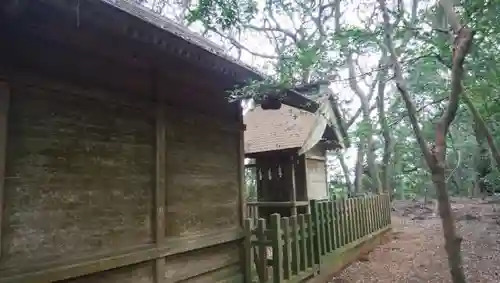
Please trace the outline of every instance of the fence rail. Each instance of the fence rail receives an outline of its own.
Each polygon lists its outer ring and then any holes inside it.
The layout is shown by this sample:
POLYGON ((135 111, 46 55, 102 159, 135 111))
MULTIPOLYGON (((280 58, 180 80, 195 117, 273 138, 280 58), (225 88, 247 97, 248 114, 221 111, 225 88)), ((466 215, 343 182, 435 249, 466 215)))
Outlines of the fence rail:
POLYGON ((311 213, 288 217, 282 217, 278 214, 272 214, 268 223, 263 219, 246 218, 245 223, 245 282, 273 283, 290 282, 298 282, 317 273, 324 258, 333 255, 346 246, 386 228, 390 225, 390 199, 387 194, 373 196, 332 200, 311 200, 310 205, 311 213))

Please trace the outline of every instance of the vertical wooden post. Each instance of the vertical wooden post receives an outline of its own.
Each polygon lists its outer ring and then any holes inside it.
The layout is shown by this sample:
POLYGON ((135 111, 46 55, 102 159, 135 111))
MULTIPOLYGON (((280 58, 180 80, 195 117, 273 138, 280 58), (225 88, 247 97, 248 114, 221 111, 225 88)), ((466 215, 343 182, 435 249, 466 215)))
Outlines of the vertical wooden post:
MULTIPOLYGON (((157 248, 163 247, 165 240, 165 221, 166 185, 166 117, 164 101, 163 97, 157 88, 157 72, 153 70, 151 76, 152 92, 156 99, 156 149, 156 172, 154 198, 154 215, 155 219, 154 224, 154 238, 157 248)), ((155 283, 161 283, 165 282, 165 258, 157 258, 155 261, 155 283)))
POLYGON ((378 212, 378 207, 379 195, 376 195, 374 198, 374 222, 375 224, 374 231, 377 231, 378 229, 378 222, 379 216, 377 212, 378 212))
POLYGON ((352 205, 353 223, 353 240, 356 240, 358 235, 357 233, 358 223, 357 214, 356 203, 356 198, 352 198, 352 205))
MULTIPOLYGON (((238 169, 239 187, 240 217, 241 224, 243 224, 244 219, 249 216, 246 213, 246 206, 245 191, 246 187, 245 178, 245 166, 244 137, 244 131, 245 129, 243 124, 238 135, 239 139, 237 152, 239 153, 238 160, 238 169)), ((238 104, 239 113, 240 113, 239 119, 241 123, 243 123, 242 110, 242 105, 238 104)), ((259 207, 255 206, 256 212, 258 216, 258 208, 259 207)))
POLYGON ((313 262, 319 266, 321 261, 322 250, 321 246, 322 246, 321 228, 320 227, 321 225, 319 216, 318 205, 317 200, 311 200, 310 202, 312 221, 311 226, 312 224, 314 236, 313 239, 313 247, 314 255, 313 262))
POLYGON ((299 213, 298 218, 300 233, 300 257, 299 255, 300 261, 300 269, 301 271, 305 271, 308 265, 307 262, 307 243, 306 234, 307 236, 306 228, 307 230, 304 214, 300 214, 299 213))
MULTIPOLYGON (((283 240, 284 238, 283 251, 283 279, 290 279, 291 275, 291 265, 293 258, 293 256, 291 256, 291 240, 290 221, 288 217, 284 217, 282 218, 281 219, 281 225, 283 229, 283 235, 284 233, 283 240)), ((273 269, 276 268, 282 269, 282 266, 277 267, 273 265, 273 269)), ((274 253, 274 249, 273 252, 273 257, 275 257, 274 253)))
POLYGON ((370 205, 369 209, 370 217, 370 226, 369 224, 370 229, 369 233, 371 234, 372 233, 375 231, 374 224, 375 223, 374 218, 374 203, 375 199, 374 196, 370 196, 370 202, 369 200, 370 205))
POLYGON ((372 197, 370 196, 368 196, 366 200, 367 204, 366 211, 367 209, 367 233, 366 233, 367 235, 371 233, 372 232, 371 225, 372 227, 371 213, 371 209, 372 197))
POLYGON ((248 218, 244 220, 244 263, 243 261, 244 267, 244 283, 252 283, 252 264, 253 260, 252 251, 252 235, 253 223, 252 219, 248 218))
POLYGON ((370 197, 366 196, 364 198, 364 234, 365 236, 369 234, 369 198, 370 197))
POLYGON ((331 215, 329 214, 328 205, 328 201, 325 201, 321 203, 321 209, 323 225, 324 243, 323 241, 324 246, 325 254, 331 252, 331 236, 330 223, 330 219, 331 215))
POLYGON ((383 195, 378 195, 377 198, 377 230, 381 229, 383 226, 383 221, 385 215, 382 208, 383 202, 383 195))
POLYGON ((361 217, 360 224, 360 231, 361 237, 367 236, 366 235, 366 217, 365 202, 366 198, 364 196, 360 198, 360 219, 361 217))
POLYGON ((347 244, 348 242, 348 222, 347 213, 346 198, 344 197, 342 197, 341 201, 341 205, 342 225, 342 244, 343 246, 347 244))
POLYGON ((348 223, 348 230, 347 228, 348 234, 348 243, 351 243, 353 239, 353 226, 352 207, 352 198, 347 198, 346 201, 346 206, 347 204, 346 210, 346 214, 348 218, 347 225, 348 223))
POLYGON ((294 154, 291 158, 291 167, 292 187, 292 200, 293 204, 291 212, 291 215, 297 215, 297 202, 296 204, 297 198, 296 182, 295 173, 295 168, 297 160, 298 160, 294 154))
POLYGON ((390 195, 389 195, 386 200, 387 206, 387 214, 388 212, 387 219, 387 225, 391 225, 392 221, 391 215, 392 209, 391 200, 390 195))
POLYGON ((318 218, 320 237, 320 247, 321 255, 325 255, 326 253, 326 242, 325 219, 325 215, 322 202, 318 202, 317 205, 318 218))
POLYGON ((360 222, 359 221, 359 215, 358 198, 353 198, 353 205, 354 223, 354 240, 356 240, 360 238, 359 227, 360 222))
POLYGON ((349 226, 348 205, 348 198, 344 197, 343 197, 342 201, 343 205, 343 211, 342 209, 343 215, 343 220, 344 240, 344 244, 348 244, 350 242, 349 239, 349 235, 350 231, 349 226))
POLYGON ((345 232, 345 227, 344 223, 345 221, 343 207, 343 197, 342 197, 338 199, 337 204, 337 214, 339 218, 338 222, 339 228, 338 226, 339 234, 339 239, 338 237, 339 243, 339 247, 341 247, 345 245, 345 236, 344 238, 345 232))
POLYGON ((272 249, 273 281, 275 283, 282 283, 283 256, 282 245, 280 218, 279 214, 276 213, 271 215, 270 219, 271 231, 272 235, 271 236, 272 249))
POLYGON ((307 232, 307 263, 308 263, 307 267, 313 267, 314 265, 315 254, 314 252, 315 250, 314 245, 315 247, 314 240, 315 236, 314 235, 313 220, 312 216, 309 212, 306 216, 306 223, 308 231, 307 232))
POLYGON ((3 203, 4 193, 6 166, 7 139, 8 131, 8 115, 10 104, 10 90, 8 85, 6 82, 0 81, 0 257, 2 252, 1 248, 2 238, 2 231, 3 209, 4 205, 3 203))
POLYGON ((383 208, 384 218, 384 226, 385 228, 388 224, 388 220, 390 216, 391 211, 390 208, 387 203, 387 199, 391 200, 390 199, 390 195, 386 195, 384 198, 384 204, 383 208))
POLYGON ((363 198, 359 197, 361 198, 358 198, 358 213, 359 225, 358 229, 359 237, 362 238, 363 238, 364 234, 363 233, 363 198))
POLYGON ((299 255, 300 251, 299 246, 299 228, 297 218, 297 216, 293 215, 290 219, 291 223, 292 233, 292 245, 291 249, 292 253, 292 274, 298 274, 299 270, 299 255))
POLYGON ((336 249, 335 248, 335 232, 334 221, 333 206, 333 202, 334 201, 330 200, 326 202, 326 210, 328 222, 329 240, 329 251, 331 252, 336 249))
POLYGON ((377 231, 378 226, 377 221, 378 221, 377 208, 378 196, 374 196, 373 209, 373 213, 374 225, 373 232, 377 231))
POLYGON ((260 282, 268 282, 267 259, 267 246, 263 244, 267 239, 266 234, 266 224, 265 219, 258 219, 257 230, 257 241, 260 243, 258 247, 258 257, 256 261, 257 262, 256 267, 260 282))
POLYGON ((341 246, 340 241, 340 219, 338 201, 335 195, 334 198, 333 204, 334 218, 334 227, 335 231, 334 235, 335 239, 334 238, 335 242, 334 248, 337 249, 341 246))

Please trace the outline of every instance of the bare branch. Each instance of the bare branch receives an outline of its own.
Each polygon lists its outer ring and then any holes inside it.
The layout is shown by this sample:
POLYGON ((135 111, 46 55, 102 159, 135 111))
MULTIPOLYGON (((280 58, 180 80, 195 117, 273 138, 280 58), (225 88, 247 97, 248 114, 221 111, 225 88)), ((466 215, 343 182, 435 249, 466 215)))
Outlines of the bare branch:
MULTIPOLYGON (((281 33, 285 36, 288 37, 294 41, 294 42, 298 42, 298 39, 296 35, 292 32, 288 30, 281 28, 280 24, 275 26, 277 27, 269 27, 263 26, 261 27, 250 24, 245 24, 244 23, 243 28, 249 29, 260 32, 277 32, 281 33)), ((265 23, 269 23, 269 21, 265 21, 265 23)))
POLYGON ((278 59, 281 58, 277 55, 264 54, 262 53, 256 52, 249 48, 245 46, 235 39, 216 30, 217 29, 209 28, 208 29, 216 34, 221 37, 227 40, 233 45, 237 48, 244 50, 254 56, 255 56, 268 59, 278 59))
POLYGON ((462 26, 459 20, 457 15, 454 10, 454 7, 452 2, 447 0, 443 0, 439 1, 439 3, 440 7, 441 5, 446 15, 446 17, 454 33, 458 35, 460 32, 462 28, 462 26))
MULTIPOLYGON (((442 102, 448 99, 449 97, 446 96, 439 99, 433 101, 429 103, 422 106, 415 110, 415 113, 418 113, 424 110, 428 107, 442 102)), ((401 115, 399 118, 391 123, 390 126, 391 127, 397 124, 403 120, 403 119, 409 115, 408 113, 401 115)))
POLYGON ((382 14, 384 23, 384 41, 389 54, 390 60, 393 68, 397 88, 401 94, 407 109, 410 122, 415 133, 416 139, 427 163, 428 164, 432 164, 435 159, 429 149, 426 141, 419 125, 416 114, 417 110, 408 90, 406 83, 403 76, 403 72, 396 53, 392 38, 392 27, 389 21, 389 15, 385 1, 386 0, 378 0, 382 14))

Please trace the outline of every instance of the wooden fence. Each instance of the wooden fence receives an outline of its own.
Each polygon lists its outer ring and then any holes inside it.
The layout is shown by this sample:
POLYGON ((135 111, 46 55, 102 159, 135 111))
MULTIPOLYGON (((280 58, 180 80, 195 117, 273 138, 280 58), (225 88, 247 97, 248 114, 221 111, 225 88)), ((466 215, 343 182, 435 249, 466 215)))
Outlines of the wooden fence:
POLYGON ((390 199, 388 195, 378 195, 374 196, 332 200, 314 200, 310 201, 311 213, 288 217, 282 217, 278 214, 271 215, 269 223, 262 219, 246 218, 245 223, 245 282, 257 282, 264 283, 299 282, 318 273, 324 258, 334 255, 342 249, 390 226, 390 199))

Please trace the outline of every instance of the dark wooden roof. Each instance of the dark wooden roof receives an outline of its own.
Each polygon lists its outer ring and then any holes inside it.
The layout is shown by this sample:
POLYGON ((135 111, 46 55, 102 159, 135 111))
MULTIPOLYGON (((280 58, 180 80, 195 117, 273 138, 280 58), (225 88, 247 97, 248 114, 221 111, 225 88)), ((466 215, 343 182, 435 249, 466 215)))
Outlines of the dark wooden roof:
MULTIPOLYGON (((80 0, 76 1, 46 0, 2 0, 0 4, 0 24, 6 24, 17 25, 20 21, 41 37, 45 37, 46 28, 56 28, 70 25, 78 34, 78 29, 90 27, 104 35, 107 34, 130 39, 134 42, 143 46, 153 47, 161 53, 172 58, 180 59, 187 65, 196 67, 211 75, 219 75, 221 85, 229 89, 242 85, 250 79, 257 80, 263 79, 264 75, 247 65, 227 55, 222 48, 199 35, 194 33, 170 20, 156 14, 148 9, 125 0, 80 0), (42 28, 37 27, 41 24, 48 24, 42 28)), ((314 113, 319 108, 319 104, 303 96, 295 89, 291 89, 280 94, 280 100, 285 104, 314 113)), ((149 61, 159 61, 163 60, 147 52, 140 52, 128 57, 145 58, 149 61)), ((80 35, 68 33, 74 38, 80 35)), ((117 45, 117 49, 123 47, 117 45)), ((69 32, 66 27, 65 32, 69 32)))
MULTIPOLYGON (((103 31, 114 35, 127 37, 148 45, 157 47, 165 54, 181 58, 187 63, 201 67, 208 71, 220 73, 240 84, 248 79, 261 79, 262 75, 250 67, 230 57, 219 47, 213 43, 179 25, 143 7, 124 0, 84 0, 72 1, 50 0, 4 0, 0 5, 4 13, 12 17, 37 14, 49 17, 60 17, 62 21, 69 21, 76 26, 87 26, 91 25, 103 31)), ((33 22, 40 20, 34 17, 33 22)))

